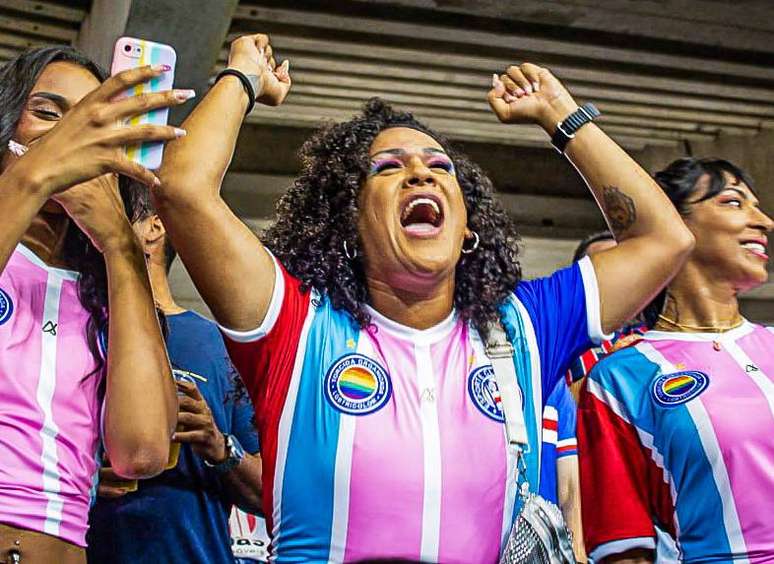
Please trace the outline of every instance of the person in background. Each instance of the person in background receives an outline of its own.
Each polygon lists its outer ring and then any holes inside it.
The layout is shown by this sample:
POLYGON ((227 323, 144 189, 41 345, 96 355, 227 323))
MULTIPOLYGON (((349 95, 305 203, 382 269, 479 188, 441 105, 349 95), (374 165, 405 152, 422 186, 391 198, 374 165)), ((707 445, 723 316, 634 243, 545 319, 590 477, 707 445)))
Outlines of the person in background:
MULTIPOLYGON (((647 328, 642 321, 635 318, 614 333, 612 338, 604 340, 596 346, 589 349, 572 362, 566 373, 566 382, 576 403, 579 397, 585 377, 601 357, 633 342, 644 333, 647 328)), ((617 243, 613 234, 609 231, 602 231, 589 236, 580 242, 573 255, 573 262, 577 262, 586 256, 590 256, 616 247, 617 243)))
POLYGON ((164 313, 168 327, 167 347, 179 393, 178 429, 172 439, 181 444, 177 465, 153 479, 139 481, 136 492, 110 484, 116 478, 109 471, 103 471, 99 487, 99 496, 91 512, 88 555, 89 562, 114 564, 146 562, 233 564, 228 525, 232 503, 251 511, 260 511, 261 468, 253 409, 245 388, 228 358, 220 333, 214 323, 177 305, 170 290, 168 274, 176 253, 167 239, 163 224, 151 205, 148 188, 136 183, 122 188, 121 193, 146 256, 157 307, 164 313))
POLYGON ((725 160, 686 158, 675 161, 654 176, 696 238, 696 247, 673 280, 642 313, 651 329, 637 343, 603 358, 590 373, 579 406, 579 445, 585 541, 591 555, 597 562, 618 563, 664 562, 663 554, 656 552, 656 526, 665 530, 677 542, 680 562, 749 562, 754 564, 774 561, 774 521, 771 516, 774 481, 774 328, 752 324, 741 316, 737 295, 767 282, 767 235, 774 227, 774 222, 762 209, 749 175, 725 160))
POLYGON ((543 423, 540 482, 539 494, 544 498, 558 505, 561 510, 567 525, 573 535, 573 551, 578 562, 586 562, 586 555, 583 543, 583 534, 581 518, 581 501, 576 432, 576 404, 565 381, 560 380, 548 398, 543 413, 543 423))
POLYGON ((237 564, 253 564, 257 562, 268 562, 269 554, 270 538, 266 528, 266 521, 261 514, 247 513, 234 505, 229 520, 229 528, 231 537, 232 549, 237 564))
POLYGON ((166 463, 177 412, 177 401, 143 255, 118 197, 118 173, 149 183, 159 182, 153 173, 126 158, 123 148, 126 143, 169 140, 184 133, 169 126, 124 126, 121 121, 152 109, 181 104, 192 96, 188 91, 161 92, 142 98, 114 99, 120 92, 161 75, 169 69, 145 67, 111 77, 73 48, 58 46, 34 49, 16 57, 0 69, 0 233, 0 558, 31 563, 84 563, 87 517, 101 456, 108 456, 113 467, 132 478, 149 477, 161 472, 166 463))

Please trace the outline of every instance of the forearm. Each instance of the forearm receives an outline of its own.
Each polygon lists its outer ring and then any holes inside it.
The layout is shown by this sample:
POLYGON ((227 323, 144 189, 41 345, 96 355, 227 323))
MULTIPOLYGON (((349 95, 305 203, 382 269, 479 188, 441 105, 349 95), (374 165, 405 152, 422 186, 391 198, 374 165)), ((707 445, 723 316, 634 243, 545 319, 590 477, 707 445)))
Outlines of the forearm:
POLYGON ((15 248, 44 204, 47 198, 34 182, 24 174, 17 163, 0 176, 0 209, 9 210, 0 224, 0 272, 2 272, 15 248))
POLYGON ((558 502, 566 523, 573 535, 573 549, 577 561, 586 563, 587 557, 583 540, 583 531, 581 513, 581 501, 578 462, 576 456, 562 457, 557 462, 558 502))
POLYGON ((176 423, 177 397, 155 308, 143 253, 130 232, 119 250, 105 249, 105 257, 108 279, 109 321, 105 423, 105 444, 112 465, 118 474, 130 478, 146 477, 159 473, 167 462, 171 435, 176 423))
POLYGON ((160 175, 162 186, 155 193, 157 208, 174 245, 199 291, 218 322, 233 329, 255 329, 263 319, 273 291, 274 269, 271 259, 255 236, 233 213, 219 195, 220 185, 231 158, 248 99, 241 84, 235 77, 227 76, 218 81, 183 125, 188 135, 168 145, 160 175))
POLYGON ((262 497, 261 493, 262 487, 262 458, 258 455, 245 454, 239 465, 220 478, 228 493, 230 500, 242 510, 252 513, 260 513, 262 509, 262 497))

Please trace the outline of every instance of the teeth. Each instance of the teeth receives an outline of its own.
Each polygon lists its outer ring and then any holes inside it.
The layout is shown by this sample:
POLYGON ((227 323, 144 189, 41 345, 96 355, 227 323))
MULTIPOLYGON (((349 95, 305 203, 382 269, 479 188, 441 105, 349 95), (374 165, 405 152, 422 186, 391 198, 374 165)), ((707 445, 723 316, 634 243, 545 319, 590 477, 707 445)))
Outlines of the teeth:
POLYGON ((753 242, 749 242, 747 243, 743 243, 742 246, 747 249, 760 253, 765 254, 766 250, 765 246, 759 243, 753 242))
POLYGON ((428 198, 424 198, 420 197, 410 202, 405 211, 404 215, 408 215, 412 211, 415 206, 422 204, 427 204, 433 207, 436 214, 440 214, 440 209, 437 203, 433 200, 428 198))

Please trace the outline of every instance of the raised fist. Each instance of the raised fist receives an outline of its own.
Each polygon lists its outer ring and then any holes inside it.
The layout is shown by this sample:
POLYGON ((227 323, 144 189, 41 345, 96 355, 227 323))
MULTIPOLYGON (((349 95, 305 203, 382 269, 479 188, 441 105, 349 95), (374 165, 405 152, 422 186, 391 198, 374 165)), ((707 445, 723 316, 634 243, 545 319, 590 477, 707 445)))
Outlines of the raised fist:
POLYGON ((557 123, 576 110, 578 106, 569 93, 548 69, 529 63, 525 63, 519 66, 510 66, 503 75, 493 75, 492 88, 488 94, 488 101, 497 118, 504 123, 534 123, 540 125, 552 135, 557 123))
POLYGON ((228 67, 237 69, 247 75, 256 75, 259 79, 258 91, 256 93, 256 101, 269 106, 279 106, 284 101, 288 94, 291 86, 291 81, 289 73, 289 63, 287 59, 278 67, 273 56, 273 52, 268 35, 256 34, 239 37, 232 42, 229 56, 228 67))

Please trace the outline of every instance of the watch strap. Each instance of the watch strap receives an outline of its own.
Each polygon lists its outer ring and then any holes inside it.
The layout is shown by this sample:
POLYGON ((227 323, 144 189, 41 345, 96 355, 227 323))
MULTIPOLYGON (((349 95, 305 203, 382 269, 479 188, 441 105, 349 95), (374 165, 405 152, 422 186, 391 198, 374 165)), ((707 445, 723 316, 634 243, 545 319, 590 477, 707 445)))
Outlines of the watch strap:
POLYGON ((577 110, 558 123, 556 130, 551 139, 551 143, 560 153, 564 154, 569 141, 574 138, 576 132, 584 125, 590 122, 601 114, 599 110, 591 103, 586 103, 578 108, 577 110))

